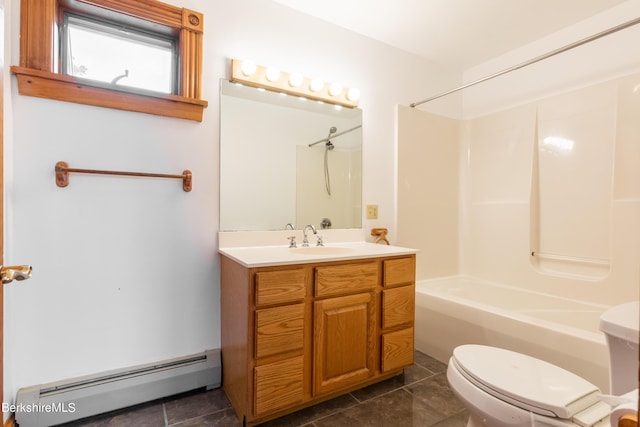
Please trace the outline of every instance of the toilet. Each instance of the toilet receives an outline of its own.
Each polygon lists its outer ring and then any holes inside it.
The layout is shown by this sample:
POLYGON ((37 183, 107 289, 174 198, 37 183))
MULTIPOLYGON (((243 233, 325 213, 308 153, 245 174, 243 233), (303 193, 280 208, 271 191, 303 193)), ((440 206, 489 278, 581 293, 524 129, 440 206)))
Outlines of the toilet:
MULTIPOLYGON (((447 378, 452 390, 470 412, 468 427, 506 427, 545 426, 568 427, 573 426, 592 427, 617 427, 610 420, 610 414, 618 416, 612 413, 612 407, 599 398, 602 393, 597 387, 586 380, 566 370, 537 358, 508 350, 489 346, 471 344, 455 347, 447 369, 447 378)), ((610 384, 612 394, 626 398, 632 405, 637 405, 638 393, 638 343, 640 302, 632 302, 610 308, 601 315, 600 328, 606 336, 610 359, 610 384)))

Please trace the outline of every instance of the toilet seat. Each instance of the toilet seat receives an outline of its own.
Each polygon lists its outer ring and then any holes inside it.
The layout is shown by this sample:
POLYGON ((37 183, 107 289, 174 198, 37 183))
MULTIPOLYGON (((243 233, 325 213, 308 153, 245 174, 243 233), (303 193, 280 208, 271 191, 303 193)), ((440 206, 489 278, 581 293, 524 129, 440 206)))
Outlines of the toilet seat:
POLYGON ((597 395, 601 393, 597 387, 577 375, 544 361, 522 354, 499 348, 479 345, 464 345, 455 348, 451 361, 462 375, 477 387, 499 399, 523 409, 540 415, 565 419, 571 419, 579 413, 598 403, 597 395))

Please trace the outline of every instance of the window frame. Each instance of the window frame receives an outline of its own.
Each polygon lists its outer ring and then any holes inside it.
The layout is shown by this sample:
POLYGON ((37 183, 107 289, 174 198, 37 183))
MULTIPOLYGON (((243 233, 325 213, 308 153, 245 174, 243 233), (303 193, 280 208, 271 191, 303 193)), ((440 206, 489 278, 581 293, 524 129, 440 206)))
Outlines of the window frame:
POLYGON ((20 66, 11 66, 11 72, 17 76, 19 94, 96 106, 192 120, 202 121, 203 110, 208 104, 201 96, 202 72, 203 14, 194 11, 166 4, 156 0, 21 0, 20 45, 20 66), (82 79, 62 74, 58 49, 58 26, 64 9, 97 17, 116 16, 126 19, 131 17, 165 27, 177 34, 179 59, 178 70, 178 93, 174 95, 143 91, 118 90, 118 88, 104 88, 82 79))

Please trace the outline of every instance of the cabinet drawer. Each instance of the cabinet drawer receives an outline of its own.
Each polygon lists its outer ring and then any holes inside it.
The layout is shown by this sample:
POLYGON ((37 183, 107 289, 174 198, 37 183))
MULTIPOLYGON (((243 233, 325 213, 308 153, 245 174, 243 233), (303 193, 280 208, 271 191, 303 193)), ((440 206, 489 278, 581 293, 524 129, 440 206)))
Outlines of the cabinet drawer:
POLYGON ((254 369, 254 380, 255 400, 254 411, 256 415, 272 412, 303 401, 303 356, 299 356, 294 358, 256 367, 254 369))
POLYGON ((378 283, 378 267, 376 262, 367 262, 334 266, 320 267, 316 267, 315 296, 329 296, 354 293, 374 289, 378 283))
POLYGON ((413 327, 385 334, 382 337, 382 372, 390 371, 408 366, 413 363, 414 349, 414 328, 413 327))
POLYGON ((382 328, 384 329, 404 324, 413 324, 414 320, 415 293, 414 285, 410 285, 391 289, 386 289, 382 291, 382 328))
POLYGON ((257 272, 255 276, 255 297, 257 306, 302 301, 305 296, 305 291, 306 271, 302 269, 297 269, 293 270, 288 270, 261 272, 257 272))
POLYGON ((383 270, 384 286, 391 286, 401 284, 407 284, 415 281, 415 257, 406 257, 408 258, 393 259, 384 261, 383 266, 383 270))
POLYGON ((304 338, 304 304, 297 304, 279 307, 257 310, 256 315, 255 329, 256 333, 255 342, 255 357, 258 358, 303 348, 304 338))

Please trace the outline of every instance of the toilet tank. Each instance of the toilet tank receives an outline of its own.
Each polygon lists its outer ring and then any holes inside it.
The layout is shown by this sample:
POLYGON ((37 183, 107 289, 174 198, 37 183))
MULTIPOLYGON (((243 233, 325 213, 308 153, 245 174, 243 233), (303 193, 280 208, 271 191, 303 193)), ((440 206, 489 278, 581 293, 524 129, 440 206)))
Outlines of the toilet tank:
POLYGON ((639 360, 640 302, 635 301, 615 306, 605 311, 600 317, 600 330, 605 334, 609 351, 610 371, 610 393, 616 395, 624 394, 638 388, 639 360))

